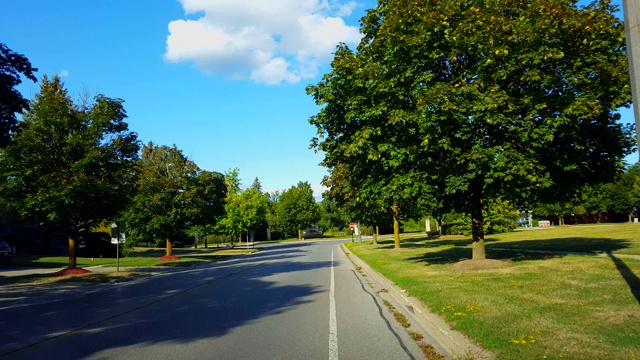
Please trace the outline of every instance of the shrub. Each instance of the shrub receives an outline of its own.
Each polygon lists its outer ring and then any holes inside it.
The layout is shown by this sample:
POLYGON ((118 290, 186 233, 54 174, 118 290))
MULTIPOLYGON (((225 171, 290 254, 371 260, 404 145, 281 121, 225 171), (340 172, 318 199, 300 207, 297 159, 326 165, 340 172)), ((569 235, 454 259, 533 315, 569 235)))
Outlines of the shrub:
MULTIPOLYGON (((484 220, 484 234, 490 234, 503 233, 512 231, 517 227, 516 220, 518 216, 518 212, 516 208, 507 201, 495 200, 490 202, 487 210, 483 210, 484 220)), ((450 223, 450 234, 459 234, 467 236, 471 234, 471 216, 452 216, 453 221, 450 223)))

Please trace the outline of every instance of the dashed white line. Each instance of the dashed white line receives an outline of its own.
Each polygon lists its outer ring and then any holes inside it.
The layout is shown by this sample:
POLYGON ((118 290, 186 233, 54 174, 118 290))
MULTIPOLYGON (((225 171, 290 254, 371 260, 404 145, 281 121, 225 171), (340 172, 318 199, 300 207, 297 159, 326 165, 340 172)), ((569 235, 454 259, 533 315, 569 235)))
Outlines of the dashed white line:
POLYGON ((332 251, 331 266, 330 293, 330 310, 329 333, 329 360, 338 360, 338 351, 337 328, 335 299, 334 271, 334 256, 332 251))

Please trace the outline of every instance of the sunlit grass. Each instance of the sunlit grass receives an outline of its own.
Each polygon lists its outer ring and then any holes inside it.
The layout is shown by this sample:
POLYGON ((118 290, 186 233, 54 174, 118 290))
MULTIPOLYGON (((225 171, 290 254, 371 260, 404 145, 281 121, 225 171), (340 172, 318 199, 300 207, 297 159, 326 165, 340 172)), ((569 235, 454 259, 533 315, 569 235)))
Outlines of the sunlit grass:
POLYGON ((527 231, 491 236, 487 244, 487 257, 504 261, 506 266, 494 269, 476 270, 459 270, 455 263, 471 257, 470 240, 465 238, 416 239, 403 243, 403 248, 394 251, 388 241, 376 246, 369 243, 347 245, 353 252, 377 270, 426 304, 434 312, 439 314, 459 330, 502 359, 606 359, 640 359, 640 260, 624 258, 532 253, 525 250, 549 250, 578 252, 640 254, 640 226, 636 224, 620 224, 609 226, 578 226, 536 231, 527 231), (511 250, 492 250, 492 247, 511 250))
POLYGON ((0 285, 19 284, 29 284, 36 285, 43 284, 64 283, 87 284, 85 285, 104 283, 114 281, 119 281, 131 279, 146 274, 133 272, 113 272, 111 273, 92 273, 80 275, 70 275, 58 276, 51 274, 37 274, 7 277, 0 277, 0 285))
MULTIPOLYGON (((226 248, 178 249, 174 249, 174 254, 179 256, 180 260, 170 261, 161 261, 157 259, 165 254, 165 250, 160 248, 135 248, 129 256, 123 257, 118 260, 114 258, 76 258, 76 267, 92 269, 92 267, 113 268, 113 272, 102 272, 79 275, 56 276, 52 274, 38 274, 14 276, 0 276, 0 285, 17 284, 40 284, 70 282, 88 284, 106 282, 143 274, 135 272, 135 268, 170 267, 187 267, 226 259, 234 256, 255 253, 259 249, 226 248), (117 266, 123 271, 115 272, 117 266), (134 269, 133 273, 129 269, 134 269)), ((19 256, 12 260, 12 266, 35 268, 62 269, 68 267, 68 256, 19 256)))

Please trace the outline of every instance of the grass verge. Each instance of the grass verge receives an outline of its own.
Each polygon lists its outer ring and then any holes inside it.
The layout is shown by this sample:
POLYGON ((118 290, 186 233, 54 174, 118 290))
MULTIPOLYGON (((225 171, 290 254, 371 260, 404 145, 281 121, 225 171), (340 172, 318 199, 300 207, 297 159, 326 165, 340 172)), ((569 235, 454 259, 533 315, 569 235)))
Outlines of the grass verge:
MULTIPOLYGON (((159 258, 164 255, 164 249, 148 248, 136 248, 131 255, 120 259, 119 265, 121 269, 127 269, 149 267, 187 267, 227 259, 234 256, 254 253, 259 249, 242 249, 238 248, 230 249, 219 248, 187 249, 174 249, 174 253, 181 258, 170 261, 160 261, 159 258)), ((124 272, 115 272, 109 273, 94 273, 83 275, 57 276, 50 274, 40 274, 9 276, 0 276, 0 285, 19 284, 38 284, 68 282, 77 282, 86 284, 107 282, 141 274, 140 273, 123 271, 124 272)), ((35 268, 61 269, 68 266, 68 257, 60 256, 19 256, 12 260, 11 266, 35 268)), ((109 268, 116 268, 118 259, 112 258, 86 258, 78 257, 76 260, 78 268, 88 268, 98 266, 109 268)))
MULTIPOLYGON (((158 261, 158 259, 164 255, 164 249, 137 248, 128 256, 120 258, 120 267, 143 267, 166 266, 172 267, 179 266, 190 266, 223 259, 236 255, 250 254, 258 251, 258 249, 180 249, 174 250, 174 254, 181 258, 175 261, 158 261)), ((12 266, 40 268, 62 268, 68 266, 68 257, 64 256, 19 256, 12 260, 12 266)), ((113 258, 87 258, 79 257, 76 259, 77 267, 90 267, 94 266, 113 267, 117 267, 117 259, 113 258)))
POLYGON ((111 273, 92 273, 81 275, 76 275, 56 276, 52 274, 39 274, 10 277, 0 277, 0 286, 12 284, 35 284, 72 283, 89 285, 94 284, 105 283, 115 281, 125 281, 137 276, 146 275, 142 273, 130 272, 115 272, 111 273))
POLYGON ((418 239, 403 243, 403 249, 391 250, 393 244, 385 240, 378 245, 351 243, 347 244, 351 251, 388 278, 420 300, 434 312, 446 319, 451 325, 485 348, 495 353, 498 359, 602 359, 606 358, 625 359, 640 358, 640 260, 623 258, 531 253, 526 250, 547 250, 602 253, 610 252, 632 254, 640 251, 640 236, 630 230, 640 233, 640 226, 623 224, 598 227, 570 227, 549 230, 516 232, 493 237, 487 246, 488 257, 504 261, 505 267, 476 270, 460 270, 455 264, 471 256, 471 251, 467 246, 470 240, 465 238, 425 240, 418 239), (491 247, 510 249, 492 252, 491 247))

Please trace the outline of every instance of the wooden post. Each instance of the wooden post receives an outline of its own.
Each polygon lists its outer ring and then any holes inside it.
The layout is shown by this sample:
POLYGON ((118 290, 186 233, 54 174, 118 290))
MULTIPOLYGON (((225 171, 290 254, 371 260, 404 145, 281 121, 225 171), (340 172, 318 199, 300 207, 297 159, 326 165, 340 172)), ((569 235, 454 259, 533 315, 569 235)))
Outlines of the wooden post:
POLYGON ((398 205, 394 204, 392 207, 393 215, 394 237, 394 246, 395 250, 400 248, 399 227, 399 218, 400 210, 398 205))
POLYGON ((71 237, 73 236, 69 236, 69 268, 71 269, 76 268, 77 263, 76 262, 76 251, 75 240, 71 237))
POLYGON ((166 256, 172 256, 172 244, 169 238, 170 237, 167 237, 166 242, 166 256))

